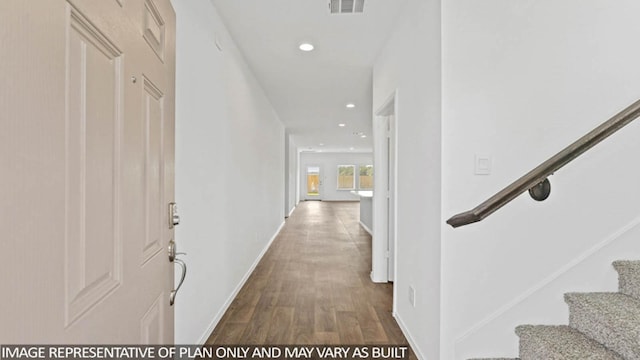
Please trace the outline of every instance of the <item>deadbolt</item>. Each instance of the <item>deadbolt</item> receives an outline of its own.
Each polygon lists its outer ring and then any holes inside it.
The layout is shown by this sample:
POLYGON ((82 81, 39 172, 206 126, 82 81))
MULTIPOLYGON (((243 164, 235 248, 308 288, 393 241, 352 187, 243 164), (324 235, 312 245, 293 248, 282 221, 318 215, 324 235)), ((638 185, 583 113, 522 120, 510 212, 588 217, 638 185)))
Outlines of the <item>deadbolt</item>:
POLYGON ((175 226, 180 224, 180 218, 177 211, 177 205, 175 202, 171 202, 170 204, 169 202, 169 229, 171 229, 175 226))

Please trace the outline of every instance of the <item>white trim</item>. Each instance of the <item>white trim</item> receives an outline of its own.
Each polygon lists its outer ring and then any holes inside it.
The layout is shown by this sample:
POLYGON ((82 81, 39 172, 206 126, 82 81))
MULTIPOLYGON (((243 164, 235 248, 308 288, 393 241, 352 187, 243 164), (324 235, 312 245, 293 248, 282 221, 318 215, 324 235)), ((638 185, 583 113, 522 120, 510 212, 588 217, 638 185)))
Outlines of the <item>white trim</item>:
POLYGON ((374 282, 388 282, 388 260, 385 255, 388 248, 388 240, 386 234, 388 234, 387 222, 388 220, 386 204, 386 199, 388 171, 386 167, 386 144, 386 131, 385 121, 382 117, 381 113, 395 97, 395 91, 384 103, 376 113, 372 121, 374 150, 373 155, 373 160, 375 168, 374 175, 374 186, 372 202, 372 228, 374 234, 372 238, 372 247, 371 262, 372 270, 371 277, 374 282))
POLYGON ((356 190, 356 171, 357 165, 355 164, 351 164, 347 165, 337 165, 336 170, 336 190, 339 191, 351 191, 356 190), (340 168, 343 167, 349 167, 353 168, 353 174, 352 187, 350 188, 341 188, 340 185, 340 168))
POLYGON ((398 90, 396 88, 383 102, 381 106, 377 110, 374 115, 378 117, 392 115, 396 113, 397 97, 398 90))
POLYGON ((610 235, 604 240, 585 251, 572 260, 555 272, 525 291, 503 306, 471 327, 455 340, 454 346, 457 347, 459 343, 463 341, 470 336, 474 334, 528 298, 551 284, 558 278, 597 253, 606 246, 622 237, 627 232, 640 225, 640 217, 637 217, 629 223, 610 235))
POLYGON ((304 181, 304 196, 302 196, 301 201, 323 201, 322 197, 324 192, 323 184, 324 174, 324 170, 322 165, 320 164, 315 165, 315 163, 305 165, 304 169, 301 169, 302 173, 300 181, 304 181), (309 167, 318 168, 318 195, 309 195, 308 183, 309 167))
POLYGON ((206 341, 211 335, 221 319, 228 309, 238 294, 265 254, 279 234, 286 223, 283 221, 275 233, 250 267, 234 290, 227 299, 210 324, 196 344, 197 345, 204 345, 206 341))
POLYGON ((297 205, 298 204, 294 205, 290 212, 288 213, 287 217, 290 217, 295 210, 297 206, 297 205))
POLYGON ((297 148, 296 151, 297 151, 296 158, 296 205, 298 205, 301 201, 301 175, 300 175, 302 170, 300 164, 300 149, 297 148))
POLYGON ((367 231, 371 236, 373 235, 372 230, 367 227, 362 221, 359 221, 359 223, 365 231, 367 231))
MULTIPOLYGON (((374 176, 373 217, 372 226, 374 235, 372 241, 372 278, 390 280, 390 270, 393 270, 394 277, 397 272, 397 244, 398 240, 397 227, 397 182, 398 156, 397 126, 399 115, 399 90, 395 89, 375 112, 372 121, 373 125, 374 161, 374 176), (392 194, 388 194, 393 200, 391 205, 394 209, 393 232, 393 259, 386 255, 389 248, 389 216, 387 206, 387 182, 389 178, 393 178, 394 187, 392 194), (394 148, 393 148, 395 168, 391 175, 387 167, 387 145, 388 132, 387 121, 392 114, 395 120, 393 127, 394 139, 394 148), (393 269, 388 266, 392 260, 393 269)), ((394 287, 393 307, 395 310, 397 293, 394 287)))
POLYGON ((370 274, 370 278, 372 282, 377 283, 388 283, 388 279, 387 277, 381 278, 373 277, 375 276, 373 271, 371 271, 370 274))
POLYGON ((416 356, 420 360, 426 358, 422 353, 416 342, 407 328, 400 316, 395 312, 393 312, 392 315, 396 321, 400 329, 405 337, 409 343, 416 356))
POLYGON ((357 180, 357 189, 355 190, 373 191, 374 188, 373 187, 369 188, 362 188, 361 185, 361 181, 360 168, 363 167, 371 167, 373 170, 373 164, 358 164, 356 165, 358 173, 357 180))

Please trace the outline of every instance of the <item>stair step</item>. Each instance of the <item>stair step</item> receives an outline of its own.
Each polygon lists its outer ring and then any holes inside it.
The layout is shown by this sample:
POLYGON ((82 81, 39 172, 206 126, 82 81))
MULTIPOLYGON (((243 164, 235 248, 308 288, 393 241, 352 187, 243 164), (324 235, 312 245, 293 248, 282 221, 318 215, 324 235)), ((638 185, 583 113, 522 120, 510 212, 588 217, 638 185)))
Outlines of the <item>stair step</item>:
POLYGON ((619 293, 570 293, 565 295, 565 300, 569 306, 570 314, 569 325, 628 359, 640 359, 640 321, 640 301, 632 297, 619 293))
POLYGON ((578 331, 567 326, 524 325, 516 327, 516 333, 520 338, 520 359, 526 360, 624 360, 621 356, 605 347, 592 339, 590 339, 578 331))
POLYGON ((640 300, 640 261, 615 261, 613 265, 619 275, 619 290, 620 292, 640 300))

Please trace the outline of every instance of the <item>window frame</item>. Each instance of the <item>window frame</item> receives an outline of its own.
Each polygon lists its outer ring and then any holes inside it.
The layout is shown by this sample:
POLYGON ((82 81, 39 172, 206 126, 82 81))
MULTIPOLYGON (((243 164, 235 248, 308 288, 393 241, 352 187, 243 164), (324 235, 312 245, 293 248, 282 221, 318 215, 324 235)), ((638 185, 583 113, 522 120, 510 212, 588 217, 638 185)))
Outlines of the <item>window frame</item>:
POLYGON ((357 179, 358 190, 372 191, 374 189, 373 182, 373 164, 359 164, 358 167, 358 181, 357 179), (363 188, 361 185, 361 174, 360 169, 364 167, 370 167, 372 170, 372 176, 371 174, 372 180, 372 186, 369 188, 363 188))
POLYGON ((356 190, 356 165, 354 164, 349 164, 347 165, 337 165, 336 170, 337 168, 336 177, 336 187, 337 191, 351 191, 356 190), (345 168, 351 167, 353 170, 353 177, 352 184, 351 188, 344 188, 340 187, 340 169, 344 167, 345 168))

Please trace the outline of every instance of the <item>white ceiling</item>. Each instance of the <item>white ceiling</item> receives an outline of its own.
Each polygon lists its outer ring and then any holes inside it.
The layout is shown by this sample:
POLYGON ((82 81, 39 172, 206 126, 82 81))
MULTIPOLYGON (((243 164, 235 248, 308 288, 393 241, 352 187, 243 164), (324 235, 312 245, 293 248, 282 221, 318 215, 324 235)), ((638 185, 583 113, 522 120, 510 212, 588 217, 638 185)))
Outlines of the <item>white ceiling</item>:
POLYGON ((211 0, 219 12, 231 34, 268 96, 285 126, 294 137, 295 144, 300 148, 327 151, 372 151, 371 131, 372 109, 372 67, 375 59, 392 30, 402 6, 406 0, 365 0, 364 14, 330 14, 328 0, 211 0), (311 42, 316 50, 306 53, 297 48, 301 42, 311 42), (353 132, 364 132, 368 138, 357 137, 353 132), (346 109, 346 103, 354 103, 356 108, 346 109), (346 123, 346 127, 338 127, 338 123, 346 123))

